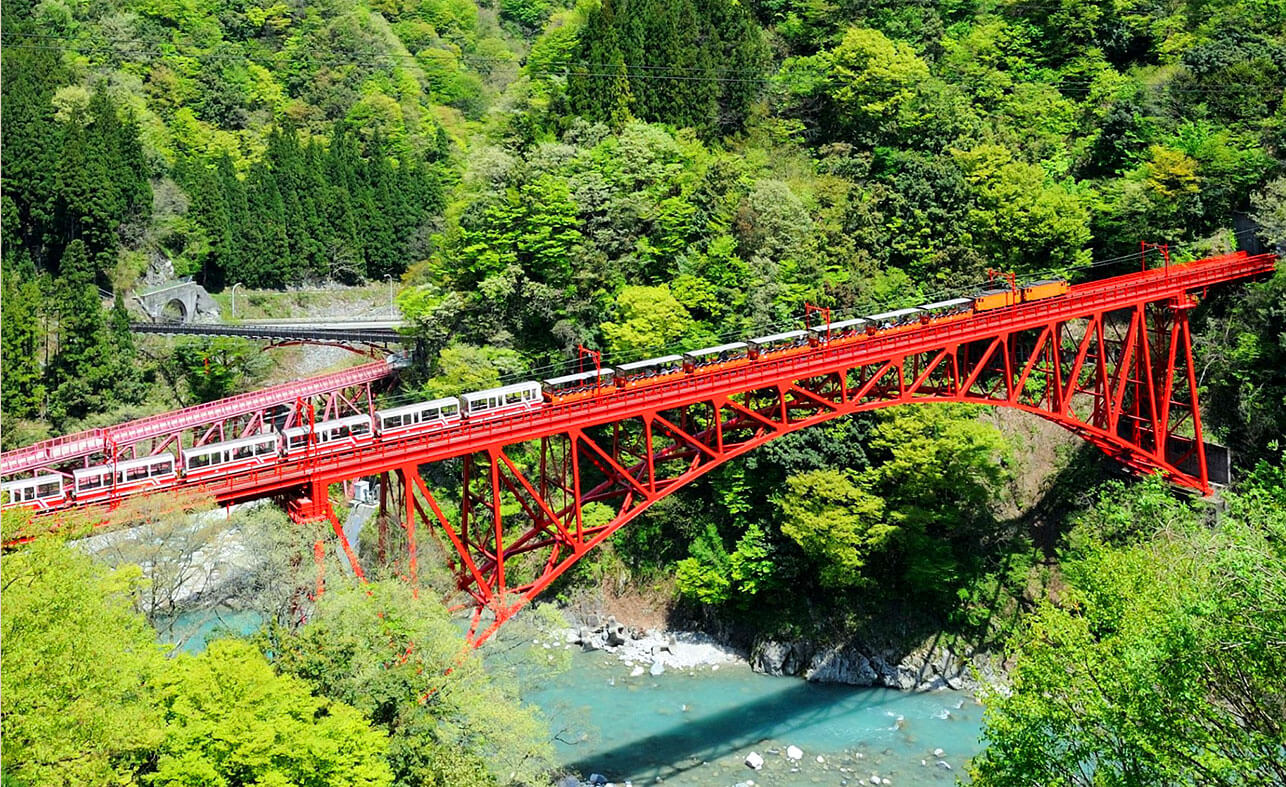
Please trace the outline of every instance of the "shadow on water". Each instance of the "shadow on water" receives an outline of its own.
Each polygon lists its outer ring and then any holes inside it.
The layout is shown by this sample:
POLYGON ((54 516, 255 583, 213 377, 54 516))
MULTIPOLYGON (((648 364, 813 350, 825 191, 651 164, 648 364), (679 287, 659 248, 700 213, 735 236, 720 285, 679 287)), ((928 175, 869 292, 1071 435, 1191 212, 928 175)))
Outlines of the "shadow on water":
MULTIPOLYGON (((841 716, 890 704, 899 693, 891 690, 873 691, 856 701, 850 691, 814 685, 799 681, 790 681, 787 688, 736 706, 707 714, 685 715, 681 724, 667 731, 628 741, 566 764, 570 770, 582 773, 599 772, 619 780, 627 777, 638 783, 653 782, 657 777, 670 780, 693 768, 771 739, 778 739, 816 724, 823 724, 841 716)), ((630 707, 623 702, 619 712, 630 713, 630 707)))

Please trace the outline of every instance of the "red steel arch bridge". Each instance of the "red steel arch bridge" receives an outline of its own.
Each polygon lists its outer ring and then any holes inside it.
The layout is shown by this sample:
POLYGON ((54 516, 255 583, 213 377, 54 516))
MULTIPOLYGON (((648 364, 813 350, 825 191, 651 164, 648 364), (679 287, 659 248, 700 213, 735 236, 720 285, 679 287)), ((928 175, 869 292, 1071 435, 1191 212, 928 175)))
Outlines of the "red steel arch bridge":
MULTIPOLYGON (((451 564, 462 605, 473 609, 470 641, 479 645, 580 558, 658 500, 732 459, 782 435, 855 412, 905 404, 956 402, 1011 407, 1056 422, 1136 471, 1160 473, 1179 486, 1210 492, 1188 318, 1199 294, 1214 285, 1272 273, 1277 256, 1236 253, 1074 285, 1057 297, 840 338, 833 337, 737 363, 718 364, 623 387, 605 386, 588 394, 351 440, 335 451, 311 443, 304 451, 263 454, 252 463, 170 474, 156 483, 132 488, 107 482, 94 495, 41 499, 42 512, 89 505, 112 506, 128 495, 198 488, 224 504, 267 498, 280 498, 297 521, 328 520, 357 575, 362 572, 328 498, 331 485, 379 477, 379 548, 381 559, 392 558, 414 585, 424 540, 451 564)), ((0 455, 4 481, 65 478, 99 465, 131 467, 177 459, 179 452, 217 443, 253 444, 256 438, 377 412, 374 396, 397 369, 382 361, 183 410, 47 441, 0 455)))

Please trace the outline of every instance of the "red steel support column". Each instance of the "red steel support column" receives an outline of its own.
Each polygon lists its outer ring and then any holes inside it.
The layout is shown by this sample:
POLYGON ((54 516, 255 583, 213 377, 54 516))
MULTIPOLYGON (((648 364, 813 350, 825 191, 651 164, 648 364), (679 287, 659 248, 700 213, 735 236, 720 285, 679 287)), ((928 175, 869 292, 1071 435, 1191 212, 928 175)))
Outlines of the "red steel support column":
POLYGON ((1190 329, 1186 310, 1182 310, 1176 317, 1182 324, 1187 377, 1189 386, 1189 395, 1193 421, 1194 435, 1198 457, 1199 476, 1203 493, 1210 494, 1210 488, 1206 453, 1204 447, 1203 433, 1198 403, 1198 389, 1192 353, 1190 329))
POLYGON ((414 489, 412 481, 412 476, 418 476, 418 468, 412 464, 399 469, 404 491, 404 528, 407 536, 408 550, 408 576, 413 595, 418 597, 418 556, 417 552, 414 489))

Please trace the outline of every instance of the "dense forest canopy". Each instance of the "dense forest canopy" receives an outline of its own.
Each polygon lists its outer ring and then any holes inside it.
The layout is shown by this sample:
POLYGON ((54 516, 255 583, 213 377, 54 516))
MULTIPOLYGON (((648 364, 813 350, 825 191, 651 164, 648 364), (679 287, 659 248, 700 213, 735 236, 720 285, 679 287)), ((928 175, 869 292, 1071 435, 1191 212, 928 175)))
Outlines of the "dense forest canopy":
MULTIPOLYGON (((425 352, 399 396, 442 397, 567 364, 582 344, 617 362, 798 325, 805 301, 847 316, 970 290, 995 270, 1079 278, 1137 269, 1141 241, 1167 243, 1174 259, 1286 245, 1286 3, 1277 0, 329 0, 4 0, 2 156, 3 446, 254 388, 267 365, 255 347, 232 340, 155 345, 130 339, 127 306, 147 273, 193 277, 211 290, 400 282, 398 304, 425 352)), ((1022 440, 974 408, 928 408, 855 417, 784 437, 657 504, 553 587, 555 596, 614 572, 667 587, 694 613, 781 637, 852 631, 891 608, 991 648, 1012 634, 1017 694, 993 704, 991 734, 1010 738, 977 763, 977 778, 999 784, 1057 781, 1108 752, 1126 752, 1138 783, 1280 777, 1281 727, 1224 713, 1249 684, 1278 709, 1280 603, 1280 437, 1286 433, 1286 272, 1269 281, 1212 292, 1193 318, 1207 434, 1228 444, 1245 484, 1225 520, 1158 487, 1093 486, 1109 470, 1083 453, 1064 456, 1038 500, 1020 490, 1022 440), (1140 691, 1152 674, 1173 687, 1202 674, 1179 734, 1154 747, 1138 746, 1138 730, 1159 735, 1177 709, 1140 691), (1125 666, 1110 685, 1056 672, 1067 654, 1125 666), (1074 691, 1103 724, 1069 727, 1057 704, 1074 691), (1164 624, 1195 645, 1181 654, 1139 633, 1164 624), (1229 675, 1212 654, 1235 645, 1247 668, 1229 675), (1163 590, 1155 606, 1135 603, 1141 587, 1163 590)), ((526 712, 502 719, 456 695, 425 711, 415 697, 455 643, 444 618, 418 619, 400 589, 382 586, 372 595, 335 595, 312 628, 272 627, 257 640, 184 660, 162 681, 159 655, 132 644, 125 675, 100 676, 95 695, 119 713, 84 712, 84 740, 53 737, 16 771, 31 783, 107 775, 162 784, 211 780, 201 736, 234 728, 237 720, 181 708, 233 672, 271 704, 262 719, 328 709, 328 719, 289 727, 293 743, 357 728, 354 748, 318 761, 286 757, 278 778, 342 761, 375 784, 487 782, 492 751, 476 736, 511 734, 529 779, 550 761, 526 712), (378 670, 387 639, 434 643, 404 669, 378 670), (390 628, 370 628, 370 613, 407 615, 390 628), (60 758, 78 746, 93 753, 71 771, 60 758)), ((92 629, 87 658, 148 637, 127 608, 133 580, 42 543, 7 565, 43 587, 40 559, 62 566, 84 597, 56 597, 92 629)), ((10 609, 6 609, 6 706, 76 705, 60 683, 35 691, 9 668, 10 609)), ((57 631, 33 628, 14 647, 54 652, 72 647, 57 631)))

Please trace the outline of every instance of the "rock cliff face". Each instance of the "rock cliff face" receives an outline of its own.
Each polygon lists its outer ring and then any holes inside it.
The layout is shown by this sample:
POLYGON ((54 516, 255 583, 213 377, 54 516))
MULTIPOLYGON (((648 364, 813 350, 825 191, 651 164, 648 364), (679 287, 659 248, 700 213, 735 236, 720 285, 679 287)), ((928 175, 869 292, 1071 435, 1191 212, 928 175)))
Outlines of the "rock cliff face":
POLYGON ((821 645, 808 641, 761 640, 754 644, 749 661, 754 670, 771 675, 801 676, 810 681, 865 686, 881 686, 903 690, 932 690, 941 688, 976 690, 982 685, 1004 685, 1004 674, 999 659, 991 654, 966 650, 961 653, 930 640, 907 652, 855 642, 821 645))

